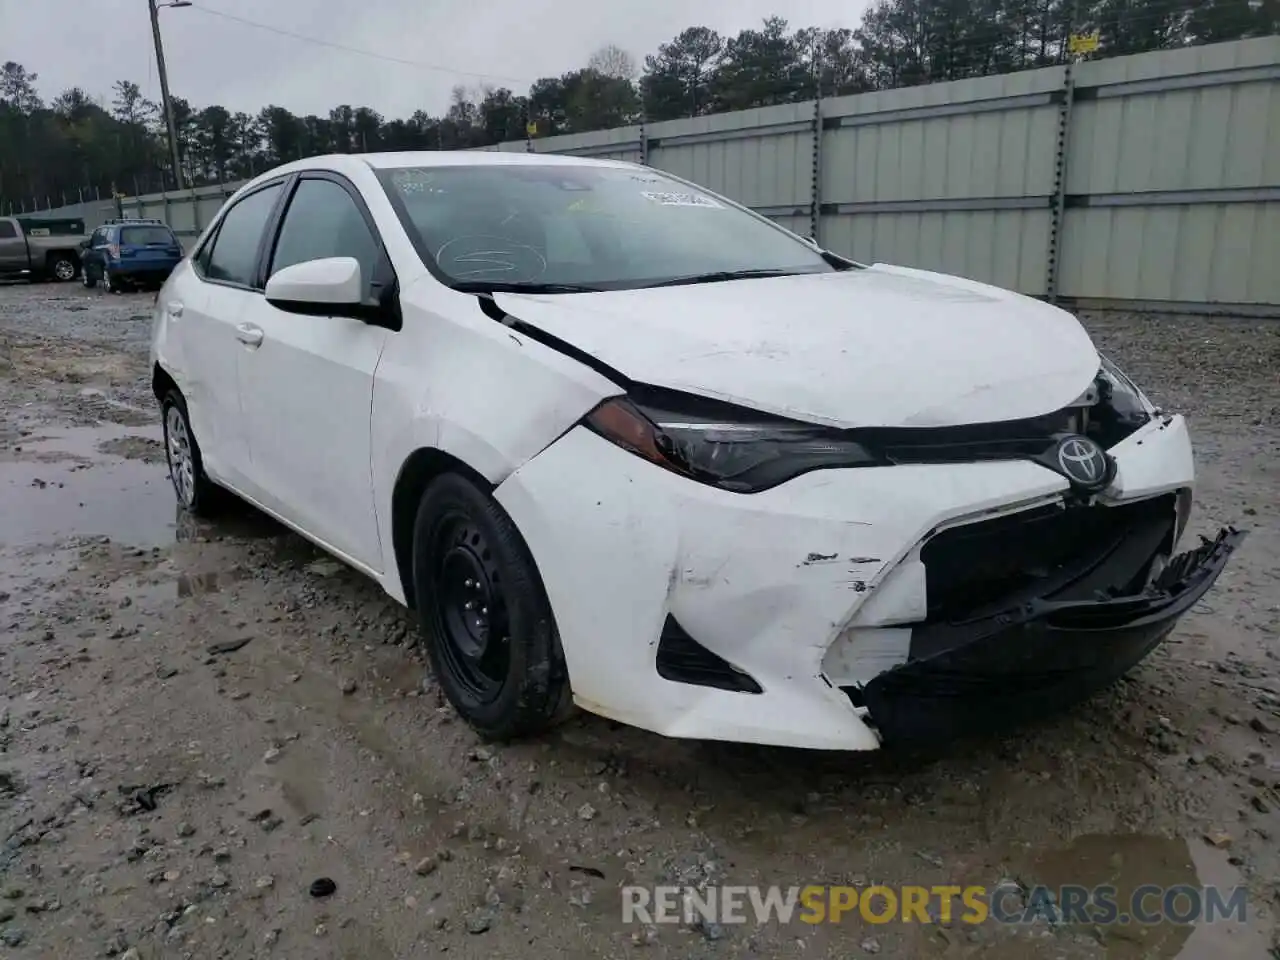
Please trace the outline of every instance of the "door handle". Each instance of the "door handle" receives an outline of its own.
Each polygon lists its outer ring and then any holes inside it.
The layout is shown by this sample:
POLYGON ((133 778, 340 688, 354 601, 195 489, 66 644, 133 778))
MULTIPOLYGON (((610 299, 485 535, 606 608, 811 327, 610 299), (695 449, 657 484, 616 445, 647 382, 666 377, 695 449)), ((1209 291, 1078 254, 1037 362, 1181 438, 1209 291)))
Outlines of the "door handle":
POLYGON ((184 307, 181 302, 170 301, 167 305, 167 312, 169 316, 177 318, 182 316, 184 307))
POLYGON ((252 324, 245 323, 236 326, 236 336, 239 341, 251 347, 258 347, 262 342, 264 337, 264 333, 262 329, 252 324))

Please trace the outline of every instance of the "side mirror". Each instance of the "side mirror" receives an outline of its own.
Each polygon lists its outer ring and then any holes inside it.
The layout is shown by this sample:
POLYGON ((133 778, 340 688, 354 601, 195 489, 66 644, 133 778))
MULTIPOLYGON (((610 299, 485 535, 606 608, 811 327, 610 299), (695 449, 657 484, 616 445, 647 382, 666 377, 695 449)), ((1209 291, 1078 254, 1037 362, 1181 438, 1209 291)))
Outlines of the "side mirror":
POLYGON ((364 319, 369 309, 364 300, 364 286, 361 267, 354 257, 334 257, 307 261, 283 268, 271 276, 266 284, 265 295, 267 301, 280 310, 306 315, 351 317, 364 319))

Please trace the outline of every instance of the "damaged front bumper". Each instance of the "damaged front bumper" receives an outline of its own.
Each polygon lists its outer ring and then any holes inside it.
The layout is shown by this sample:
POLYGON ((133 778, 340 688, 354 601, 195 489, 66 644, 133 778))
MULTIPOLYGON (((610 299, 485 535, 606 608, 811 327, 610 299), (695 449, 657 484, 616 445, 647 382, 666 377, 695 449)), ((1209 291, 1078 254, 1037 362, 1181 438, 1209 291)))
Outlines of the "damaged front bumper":
POLYGON ((571 431, 509 476, 494 494, 516 524, 536 561, 555 617, 575 701, 587 710, 668 736, 838 750, 873 750, 894 739, 953 734, 1027 710, 1038 714, 1105 684, 1144 656, 1213 582, 1240 536, 1229 530, 1211 549, 1156 569, 1181 532, 1194 478, 1190 441, 1182 417, 1156 419, 1111 449, 1117 475, 1105 491, 1078 509, 1066 479, 1036 462, 1011 460, 813 471, 768 490, 746 496, 696 484, 624 450, 582 427, 571 431), (1019 577, 1036 564, 1071 574, 1068 584, 1019 577), (1067 544, 1045 555, 1042 544, 1067 544))
POLYGON ((873 678, 862 692, 869 716, 886 741, 937 739, 990 731, 1062 709, 1111 684, 1150 653, 1174 627, 1179 618, 1211 588, 1245 534, 1226 527, 1213 539, 1205 538, 1199 547, 1174 557, 1145 590, 1135 595, 1091 600, 1036 600, 962 623, 940 624, 915 631, 912 648, 930 651, 873 678))

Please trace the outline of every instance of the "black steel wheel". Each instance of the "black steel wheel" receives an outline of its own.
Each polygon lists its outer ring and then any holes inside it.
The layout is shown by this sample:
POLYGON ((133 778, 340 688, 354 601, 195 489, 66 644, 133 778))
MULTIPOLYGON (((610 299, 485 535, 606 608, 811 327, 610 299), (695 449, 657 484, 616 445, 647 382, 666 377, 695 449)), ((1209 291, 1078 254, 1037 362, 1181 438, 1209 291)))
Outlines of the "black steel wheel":
POLYGON ((450 702, 477 731, 491 739, 507 739, 535 734, 555 723, 569 708, 569 684, 550 606, 531 554, 508 516, 490 496, 465 477, 452 473, 436 478, 423 495, 415 523, 413 579, 424 642, 436 676, 450 702))

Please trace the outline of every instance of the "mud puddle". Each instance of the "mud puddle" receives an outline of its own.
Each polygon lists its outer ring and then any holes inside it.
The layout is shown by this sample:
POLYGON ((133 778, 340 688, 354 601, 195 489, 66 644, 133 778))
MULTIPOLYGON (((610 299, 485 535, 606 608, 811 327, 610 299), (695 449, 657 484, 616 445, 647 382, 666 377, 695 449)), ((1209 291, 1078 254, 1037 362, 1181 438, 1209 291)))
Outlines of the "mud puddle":
POLYGON ((1109 889, 1118 915, 1106 925, 1078 924, 1082 932, 1091 930, 1104 949, 1107 960, 1253 960, 1268 957, 1268 939, 1258 921, 1256 900, 1250 900, 1240 872, 1230 863, 1228 851, 1211 846, 1206 840, 1133 834, 1129 835, 1083 835, 1064 847, 1035 853, 1022 872, 1021 883, 1064 892, 1054 906, 1060 910, 1062 923, 1073 923, 1066 887, 1083 897, 1088 890, 1109 889), (1146 922, 1160 915, 1161 922, 1146 922))
POLYGON ((133 546, 160 546, 174 541, 177 511, 166 468, 154 455, 161 438, 159 428, 130 428, 103 426, 43 430, 12 445, 0 462, 0 495, 3 499, 5 520, 0 536, 0 545, 17 546, 53 543, 70 536, 105 536, 133 546), (138 459, 137 453, 146 450, 145 459, 138 459))

